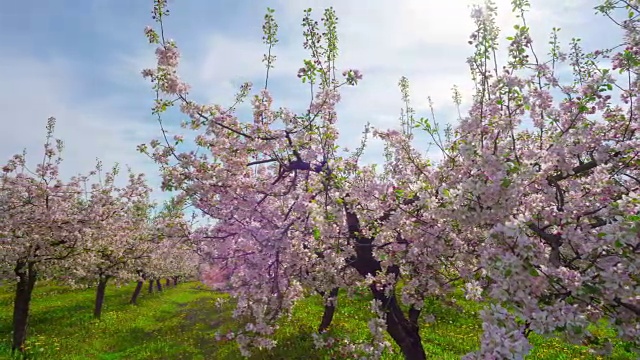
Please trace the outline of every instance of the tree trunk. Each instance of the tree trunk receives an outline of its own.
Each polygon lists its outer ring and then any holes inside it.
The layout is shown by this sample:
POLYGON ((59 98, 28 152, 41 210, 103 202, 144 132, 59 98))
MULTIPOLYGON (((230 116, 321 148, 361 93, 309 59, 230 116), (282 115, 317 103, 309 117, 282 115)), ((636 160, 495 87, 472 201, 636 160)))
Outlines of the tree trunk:
POLYGON ((18 278, 14 302, 13 321, 13 331, 12 354, 17 350, 23 353, 26 342, 28 322, 29 310, 30 303, 33 290, 36 281, 37 275, 34 263, 23 260, 18 260, 14 270, 15 274, 18 278))
POLYGON ((162 280, 158 279, 156 281, 156 288, 158 292, 160 292, 164 289, 162 289, 161 281, 162 280))
POLYGON ((148 293, 151 294, 153 293, 153 280, 149 280, 149 282, 148 293))
POLYGON ((95 319, 100 319, 103 305, 104 301, 104 297, 107 283, 109 279, 109 276, 100 276, 98 282, 95 301, 94 312, 93 314, 95 319))
MULTIPOLYGON (((330 325, 333 319, 336 307, 336 304, 339 288, 333 288, 329 294, 329 298, 332 298, 332 301, 330 301, 324 305, 324 311, 321 322, 318 329, 318 333, 322 333, 326 331, 330 325)), ((325 294, 320 294, 323 295, 325 294)))
POLYGON ((142 281, 138 281, 135 289, 133 293, 129 303, 135 305, 137 305, 137 299, 141 291, 144 284, 144 282, 142 281))
POLYGON ((176 286, 178 285, 178 276, 174 276, 173 279, 173 285, 176 286))
MULTIPOLYGON (((387 331, 400 348, 404 356, 405 360, 426 360, 426 355, 421 340, 417 323, 406 317, 399 305, 395 294, 388 297, 384 294, 384 290, 377 290, 375 283, 369 286, 376 300, 381 301, 386 314, 387 331)), ((411 318, 417 320, 415 313, 416 310, 412 309, 411 318)))
MULTIPOLYGON (((373 283, 369 287, 375 299, 379 301, 386 316, 387 332, 400 348, 405 360, 426 360, 426 355, 421 341, 417 320, 419 313, 416 309, 410 309, 409 318, 405 315, 399 305, 394 291, 387 297, 384 286, 379 289, 377 284, 373 283)), ((349 265, 355 269, 362 277, 375 276, 382 271, 381 263, 373 254, 373 237, 364 236, 358 216, 348 206, 345 201, 344 205, 347 225, 350 237, 354 242, 355 256, 347 260, 349 265)), ((387 268, 386 273, 394 275, 396 279, 400 277, 400 269, 396 264, 387 268)))
POLYGON ((169 278, 165 278, 165 288, 166 288, 170 287, 171 283, 170 284, 170 280, 169 278))

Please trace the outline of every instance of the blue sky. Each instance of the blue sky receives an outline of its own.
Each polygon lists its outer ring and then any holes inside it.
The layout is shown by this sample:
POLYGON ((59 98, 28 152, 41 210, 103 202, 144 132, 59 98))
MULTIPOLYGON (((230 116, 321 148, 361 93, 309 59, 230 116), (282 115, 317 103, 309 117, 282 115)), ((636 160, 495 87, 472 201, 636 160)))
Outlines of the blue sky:
MULTIPOLYGON (((407 76, 411 83, 412 98, 419 115, 428 115, 426 96, 432 96, 439 121, 455 121, 450 88, 459 85, 466 102, 470 100, 471 84, 466 59, 473 51, 466 41, 473 28, 469 6, 473 0, 364 0, 268 1, 231 0, 169 0, 171 14, 166 23, 168 36, 176 40, 183 53, 182 75, 192 85, 194 97, 202 101, 229 105, 238 86, 246 80, 259 84, 264 80, 264 68, 261 62, 264 46, 261 42, 262 17, 267 6, 276 9, 280 42, 274 50, 278 58, 270 86, 276 98, 276 105, 300 109, 308 103, 307 90, 295 76, 306 55, 302 47, 301 22, 304 8, 313 7, 319 18, 324 7, 334 6, 338 16, 341 54, 337 64, 343 68, 358 68, 365 74, 361 85, 344 92, 340 112, 341 145, 355 147, 366 121, 383 128, 396 127, 401 104, 397 82, 402 75, 407 76)), ((66 142, 64 176, 91 170, 98 156, 108 168, 116 161, 148 174, 153 185, 159 184, 156 165, 135 151, 136 146, 161 134, 150 112, 153 96, 149 85, 140 75, 141 68, 153 66, 154 50, 146 41, 142 29, 151 23, 152 0, 32 0, 0 1, 0 159, 5 159, 27 147, 31 162, 39 159, 46 120, 50 115, 58 118, 57 135, 66 142)), ((594 0, 531 0, 533 9, 528 18, 538 53, 547 53, 548 34, 553 26, 560 27, 562 45, 566 47, 571 37, 583 37, 586 50, 620 43, 620 30, 592 10, 599 2, 594 0)), ((502 38, 508 36, 517 19, 511 14, 509 0, 497 0, 502 38)), ((381 152, 381 144, 373 142, 367 161, 377 161, 381 152)))

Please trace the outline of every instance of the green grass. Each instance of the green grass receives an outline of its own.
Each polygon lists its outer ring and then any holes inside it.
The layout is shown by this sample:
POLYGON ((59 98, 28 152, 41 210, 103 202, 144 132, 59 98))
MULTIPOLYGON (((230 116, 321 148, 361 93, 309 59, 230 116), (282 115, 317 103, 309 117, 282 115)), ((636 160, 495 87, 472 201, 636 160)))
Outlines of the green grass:
MULTIPOLYGON (((229 302, 220 307, 216 306, 216 300, 225 295, 199 289, 197 283, 185 283, 159 294, 148 295, 145 288, 139 300, 139 306, 127 305, 134 286, 108 287, 102 319, 98 321, 91 319, 94 290, 73 290, 63 287, 39 284, 34 292, 27 348, 32 359, 94 359, 105 360, 128 359, 242 359, 234 342, 217 343, 213 334, 218 330, 232 330, 240 326, 231 319, 232 306, 229 302)), ((479 305, 457 296, 455 304, 446 305, 435 300, 427 301, 425 311, 434 315, 436 320, 422 326, 421 332, 425 348, 431 359, 456 359, 479 346, 480 324, 476 315, 479 305)), ((330 359, 341 358, 335 352, 315 350, 310 334, 315 331, 322 313, 322 303, 320 297, 310 297, 295 307, 291 318, 282 321, 276 335, 278 346, 272 351, 255 352, 253 359, 330 359)), ((368 340, 370 336, 366 322, 369 318, 369 294, 363 293, 351 299, 341 293, 338 308, 329 333, 333 337, 348 336, 355 340, 368 340)), ((570 345, 557 338, 544 338, 533 335, 531 340, 535 347, 528 359, 600 359, 589 354, 587 347, 570 345)), ((10 326, 12 307, 12 288, 0 287, 0 359, 10 359, 10 326)), ((624 343, 615 342, 614 353, 609 359, 637 359, 637 355, 629 351, 624 343)), ((601 339, 612 338, 614 334, 602 324, 593 329, 601 339)), ((400 354, 389 354, 385 359, 401 359, 400 354)))

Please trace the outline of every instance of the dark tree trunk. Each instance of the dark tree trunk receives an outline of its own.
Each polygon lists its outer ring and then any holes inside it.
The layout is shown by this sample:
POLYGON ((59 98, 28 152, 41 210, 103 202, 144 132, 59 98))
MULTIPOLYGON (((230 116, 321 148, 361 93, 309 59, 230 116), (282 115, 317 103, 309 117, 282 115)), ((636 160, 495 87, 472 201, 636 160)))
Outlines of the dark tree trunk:
POLYGON ((106 287, 108 281, 110 277, 108 276, 100 276, 98 282, 95 301, 94 312, 93 314, 95 319, 100 319, 103 306, 106 287))
POLYGON ((37 275, 34 263, 22 260, 18 260, 14 270, 15 274, 18 278, 14 302, 13 321, 13 331, 12 354, 17 350, 21 352, 24 351, 27 333, 29 310, 30 303, 33 290, 36 281, 37 275))
POLYGON ((163 290, 162 287, 161 281, 162 280, 158 279, 156 281, 156 288, 158 292, 161 292, 163 290))
POLYGON ((178 276, 174 276, 173 279, 173 285, 176 286, 178 285, 178 276))
POLYGON ((170 280, 169 278, 165 278, 165 288, 166 288, 170 287, 171 283, 170 284, 170 280))
POLYGON ((148 293, 151 294, 153 293, 153 280, 149 280, 149 282, 148 293))
POLYGON ((322 333, 326 331, 330 325, 333 319, 336 307, 335 304, 336 304, 339 288, 334 288, 329 292, 329 297, 334 299, 332 301, 324 305, 324 311, 321 322, 318 329, 318 333, 322 333))
MULTIPOLYGON (((395 295, 388 297, 385 295, 383 290, 376 289, 376 285, 372 284, 370 287, 373 294, 376 299, 382 302, 386 315, 387 331, 400 348, 406 360, 426 360, 426 354, 422 345, 421 338, 419 334, 419 328, 417 324, 406 317, 399 305, 395 295)), ((418 310, 412 310, 411 317, 417 320, 417 316, 413 314, 418 310)))
POLYGON ((138 281, 135 289, 133 293, 129 303, 135 305, 137 305, 137 299, 140 294, 141 291, 144 284, 144 282, 142 281, 138 281))
MULTIPOLYGON (((382 309, 386 315, 387 331, 400 348, 405 360, 426 360, 426 354, 422 345, 417 322, 419 311, 411 308, 408 318, 399 306, 394 290, 388 297, 385 293, 385 288, 373 283, 370 288, 374 298, 382 303, 382 309)), ((355 255, 347 261, 363 278, 369 275, 374 276, 383 271, 380 261, 374 257, 372 245, 374 238, 363 236, 363 234, 358 216, 351 210, 345 201, 344 205, 346 220, 350 238, 354 240, 355 255)), ((399 266, 389 266, 386 272, 398 278, 400 274, 399 266)))

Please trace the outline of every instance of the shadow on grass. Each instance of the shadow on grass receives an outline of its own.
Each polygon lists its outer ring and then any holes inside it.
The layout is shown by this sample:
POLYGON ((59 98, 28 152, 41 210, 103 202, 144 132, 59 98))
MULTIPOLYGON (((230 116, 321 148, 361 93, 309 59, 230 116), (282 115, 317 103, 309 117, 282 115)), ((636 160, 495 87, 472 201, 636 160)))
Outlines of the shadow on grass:
MULTIPOLYGON (((73 326, 79 322, 78 320, 87 321, 92 319, 93 304, 81 299, 76 301, 68 301, 63 304, 43 307, 37 305, 31 307, 29 319, 30 329, 34 328, 46 328, 54 325, 58 328, 65 328, 73 331, 73 326)), ((0 336, 10 335, 12 331, 12 311, 5 311, 0 318, 0 336)), ((12 309, 13 305, 7 308, 12 309)), ((30 330, 30 335, 34 332, 30 330)))
MULTIPOLYGON (((146 309, 129 305, 128 301, 133 289, 132 285, 118 287, 110 286, 107 290, 102 320, 95 320, 92 315, 95 289, 70 290, 54 286, 35 289, 31 306, 27 347, 27 354, 30 359, 77 359, 98 358, 131 359, 135 357, 119 357, 118 352, 144 342, 153 342, 155 334, 147 332, 144 326, 135 326, 140 314, 147 312, 154 315, 171 316, 171 312, 154 312, 154 309, 146 309)), ((11 321, 13 304, 9 301, 10 295, 7 289, 2 289, 4 297, 3 302, 0 306, 0 359, 10 358, 11 338, 11 321)), ((160 296, 146 294, 140 298, 141 305, 164 298, 160 296)))
MULTIPOLYGON (((212 359, 243 359, 235 341, 216 341, 215 334, 218 330, 223 334, 243 328, 245 323, 233 317, 234 303, 224 294, 195 288, 193 284, 183 284, 174 290, 170 289, 159 295, 143 294, 137 307, 126 304, 134 286, 110 287, 107 294, 105 313, 101 321, 92 320, 93 290, 61 291, 49 297, 35 297, 29 343, 35 360, 93 359, 108 360, 181 359, 199 360, 212 359)), ((462 296, 455 296, 455 301, 432 298, 426 301, 423 311, 424 315, 433 317, 432 321, 422 321, 420 326, 424 346, 431 359, 457 359, 478 347, 481 326, 477 311, 485 305, 469 301, 462 296)), ((336 351, 329 349, 316 349, 312 337, 322 317, 323 305, 321 297, 316 295, 302 300, 294 308, 290 318, 283 318, 275 335, 277 347, 271 350, 255 350, 252 359, 274 360, 278 359, 343 359, 336 351)), ((328 335, 338 339, 347 337, 358 343, 372 340, 367 323, 371 317, 370 306, 371 294, 364 290, 351 298, 341 291, 335 316, 328 335)), ((527 359, 597 359, 587 353, 588 349, 567 344, 557 338, 547 339, 533 337, 534 351, 527 359)), ((6 359, 10 349, 9 332, 0 332, 0 359, 6 359)), ((7 329, 11 310, 6 306, 0 306, 0 329, 7 329)), ((611 359, 633 359, 621 347, 611 359)), ((397 352, 383 356, 385 360, 402 359, 397 352)))

